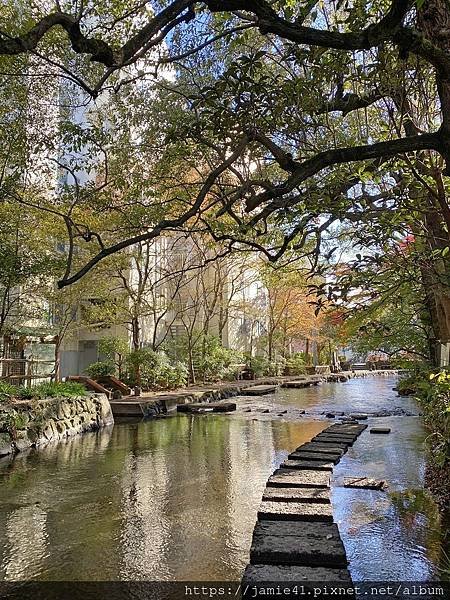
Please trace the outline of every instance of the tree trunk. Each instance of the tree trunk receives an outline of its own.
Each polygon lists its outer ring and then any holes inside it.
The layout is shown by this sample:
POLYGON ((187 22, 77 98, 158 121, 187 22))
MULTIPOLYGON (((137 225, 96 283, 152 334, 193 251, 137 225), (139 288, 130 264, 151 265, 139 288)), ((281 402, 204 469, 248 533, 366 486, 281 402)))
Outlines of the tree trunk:
POLYGON ((273 357, 273 333, 270 333, 268 336, 268 360, 271 361, 272 361, 273 357))
POLYGON ((55 382, 59 382, 60 380, 60 352, 61 342, 59 336, 56 336, 55 341, 55 348, 54 352, 55 362, 55 382))
POLYGON ((191 382, 191 383, 195 385, 196 381, 194 364, 193 353, 192 345, 190 341, 189 340, 188 347, 188 365, 189 375, 191 382))

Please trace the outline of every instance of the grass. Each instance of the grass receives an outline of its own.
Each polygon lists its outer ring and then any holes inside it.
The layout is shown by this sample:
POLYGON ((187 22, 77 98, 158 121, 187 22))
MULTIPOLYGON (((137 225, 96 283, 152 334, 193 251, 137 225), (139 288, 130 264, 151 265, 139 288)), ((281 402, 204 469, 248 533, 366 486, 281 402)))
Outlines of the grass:
POLYGON ((0 403, 10 402, 16 400, 26 400, 50 398, 55 398, 72 397, 85 395, 86 391, 83 385, 76 382, 42 383, 30 388, 19 386, 14 386, 5 382, 0 382, 0 403))

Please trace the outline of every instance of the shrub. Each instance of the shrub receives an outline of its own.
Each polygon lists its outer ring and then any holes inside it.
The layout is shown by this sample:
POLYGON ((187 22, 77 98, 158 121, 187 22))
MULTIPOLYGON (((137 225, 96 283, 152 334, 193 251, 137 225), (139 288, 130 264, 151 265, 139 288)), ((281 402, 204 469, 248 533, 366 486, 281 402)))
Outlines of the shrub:
POLYGON ((430 450, 435 463, 440 467, 446 466, 450 468, 450 373, 443 371, 429 374, 428 380, 421 379, 418 384, 418 398, 424 408, 425 421, 432 432, 429 442, 430 450))
POLYGON ((242 361, 242 356, 237 352, 223 347, 217 338, 210 337, 207 341, 208 342, 201 352, 195 363, 199 375, 204 380, 213 380, 223 378, 232 364, 242 361))
POLYGON ((51 398, 58 398, 82 396, 86 394, 86 389, 81 383, 70 382, 46 383, 42 383, 30 388, 22 386, 17 387, 0 381, 0 402, 16 400, 27 400, 51 398))
POLYGON ((17 440, 17 431, 25 428, 27 422, 25 415, 14 410, 7 414, 4 421, 4 425, 12 440, 17 440))
POLYGON ((280 356, 275 359, 271 361, 269 361, 269 367, 268 365, 267 375, 272 376, 278 376, 282 375, 285 369, 286 365, 286 359, 280 356))
POLYGON ((185 386, 188 381, 188 370, 185 364, 177 361, 174 365, 168 364, 164 364, 162 365, 158 375, 157 382, 158 386, 169 389, 173 389, 185 386))
POLYGON ((43 383, 33 388, 31 388, 33 392, 33 398, 40 399, 62 397, 72 397, 81 396, 86 394, 86 390, 82 384, 76 382, 72 382, 47 383, 43 383))
POLYGON ((162 351, 157 352, 149 348, 143 348, 130 352, 126 359, 126 382, 131 386, 139 385, 145 389, 172 389, 186 385, 188 377, 187 367, 182 363, 178 361, 171 365, 169 357, 162 351))
POLYGON ((188 365, 190 360, 189 351, 190 344, 194 344, 191 349, 192 355, 192 360, 196 375, 204 381, 209 380, 216 380, 230 374, 229 369, 232 364, 243 362, 243 357, 241 353, 223 347, 218 337, 213 335, 199 332, 194 333, 190 339, 185 335, 167 341, 165 345, 165 350, 172 360, 178 360, 188 365))
POLYGON ((6 402, 11 400, 15 397, 16 397, 17 388, 14 386, 8 383, 4 382, 0 382, 0 402, 6 402))
POLYGON ((33 398, 34 396, 34 389, 36 388, 31 387, 19 386, 16 390, 16 395, 15 397, 20 399, 21 400, 28 400, 33 398))
POLYGON ((102 377, 114 375, 115 373, 115 367, 113 363, 108 361, 100 361, 90 364, 86 369, 87 374, 92 378, 95 379, 102 377))
POLYGON ((105 338, 100 340, 98 348, 101 355, 105 357, 105 361, 114 365, 120 379, 122 378, 126 359, 130 352, 128 341, 121 338, 113 338, 105 338))
POLYGON ((252 356, 247 358, 247 362, 249 367, 253 372, 256 378, 258 378, 268 374, 269 372, 270 362, 266 357, 260 356, 252 356))
POLYGON ((306 364, 305 357, 304 353, 295 353, 287 360, 286 365, 289 371, 289 375, 302 375, 306 373, 306 364))

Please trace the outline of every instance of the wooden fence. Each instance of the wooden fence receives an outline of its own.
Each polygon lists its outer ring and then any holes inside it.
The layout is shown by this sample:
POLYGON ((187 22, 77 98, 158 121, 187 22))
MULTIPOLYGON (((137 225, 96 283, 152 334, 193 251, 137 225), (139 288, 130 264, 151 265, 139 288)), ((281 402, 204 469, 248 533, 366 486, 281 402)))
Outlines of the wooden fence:
POLYGON ((0 380, 15 385, 24 385, 30 388, 33 384, 55 379, 55 361, 48 360, 32 359, 4 358, 0 358, 0 380))

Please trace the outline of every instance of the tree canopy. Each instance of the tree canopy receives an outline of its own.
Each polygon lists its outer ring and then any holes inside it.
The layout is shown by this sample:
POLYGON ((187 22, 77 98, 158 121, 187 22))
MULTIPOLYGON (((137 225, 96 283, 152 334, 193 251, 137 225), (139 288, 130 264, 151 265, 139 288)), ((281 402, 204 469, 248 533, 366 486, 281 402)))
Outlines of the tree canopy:
POLYGON ((68 240, 67 267, 58 284, 62 287, 73 283, 111 254, 175 229, 206 233, 232 250, 246 244, 273 262, 303 259, 317 274, 333 273, 316 292, 337 302, 361 286, 376 296, 377 280, 395 277, 394 268, 414 263, 435 339, 450 340, 449 248, 450 100, 449 7, 445 0, 325 1, 182 0, 145 2, 96 2, 5 3, 1 9, 0 52, 2 82, 15 94, 2 119, 15 124, 8 134, 26 142, 5 153, 1 195, 5 200, 35 206, 59 216, 66 225, 68 240), (50 194, 43 173, 49 178, 52 163, 58 174, 57 192, 50 194), (392 251, 408 239, 411 247, 391 262, 392 251), (343 239, 352 239, 352 250, 336 258, 343 239), (43 105, 51 107, 46 126, 39 127, 43 105), (24 185, 24 172, 32 172, 36 177, 24 185), (335 266, 346 262, 345 274, 335 266))

